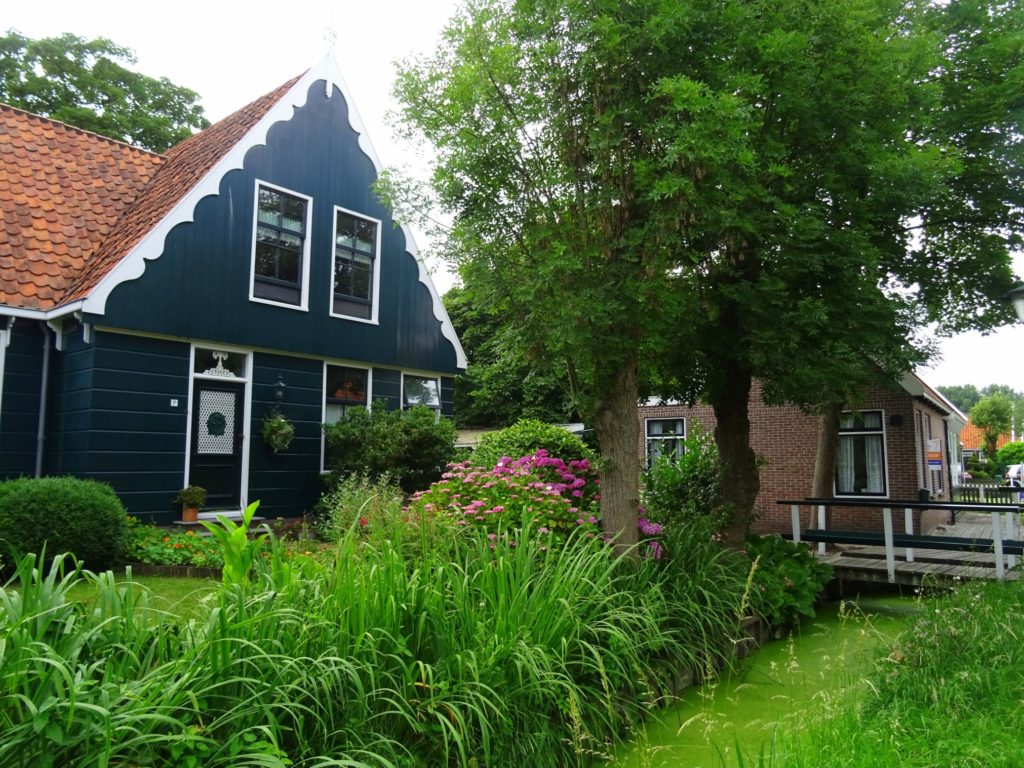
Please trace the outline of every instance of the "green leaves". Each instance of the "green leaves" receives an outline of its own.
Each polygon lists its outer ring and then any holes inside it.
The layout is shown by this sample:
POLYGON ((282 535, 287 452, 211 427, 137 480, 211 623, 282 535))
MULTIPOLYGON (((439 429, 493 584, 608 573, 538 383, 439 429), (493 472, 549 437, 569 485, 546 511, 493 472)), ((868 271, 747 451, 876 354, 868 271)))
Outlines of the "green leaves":
POLYGON ((217 515, 217 522, 199 521, 214 536, 220 545, 223 560, 222 575, 224 584, 243 586, 248 585, 256 554, 262 550, 267 534, 253 536, 250 530, 251 523, 259 504, 258 500, 246 506, 239 524, 222 515, 217 515))
POLYGON ((69 34, 34 41, 10 29, 6 36, 0 37, 0 101, 118 140, 138 145, 155 152, 162 152, 208 125, 195 92, 175 85, 165 78, 151 78, 125 67, 136 63, 133 52, 104 38, 89 40, 69 34))

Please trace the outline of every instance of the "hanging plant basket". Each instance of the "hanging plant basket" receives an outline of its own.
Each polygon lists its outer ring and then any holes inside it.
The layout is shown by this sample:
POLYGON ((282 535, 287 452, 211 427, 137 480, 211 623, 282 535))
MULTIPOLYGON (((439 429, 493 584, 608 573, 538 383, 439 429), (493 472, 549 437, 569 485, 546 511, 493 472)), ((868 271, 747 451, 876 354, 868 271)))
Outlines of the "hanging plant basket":
POLYGON ((273 411, 264 418, 261 430, 262 437, 267 445, 276 453, 287 451, 294 437, 295 429, 291 421, 279 411, 273 411))

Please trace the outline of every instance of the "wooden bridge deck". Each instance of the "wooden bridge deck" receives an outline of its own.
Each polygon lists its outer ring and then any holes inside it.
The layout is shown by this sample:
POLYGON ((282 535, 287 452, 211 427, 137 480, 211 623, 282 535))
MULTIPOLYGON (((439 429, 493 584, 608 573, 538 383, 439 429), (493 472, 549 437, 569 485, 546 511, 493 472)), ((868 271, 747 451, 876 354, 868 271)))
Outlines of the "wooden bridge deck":
MULTIPOLYGON (((896 552, 896 584, 917 585, 944 581, 978 579, 996 580, 995 559, 994 553, 970 552, 917 548, 912 549, 914 562, 906 562, 906 548, 897 547, 896 552)), ((824 554, 816 553, 820 560, 833 566, 839 582, 850 581, 889 583, 884 547, 840 544, 824 554)), ((982 539, 991 539, 993 535, 991 514, 958 512, 956 524, 941 526, 929 532, 930 535, 982 539)), ((1018 558, 1004 554, 1005 580, 1019 579, 1018 558)), ((1013 530, 1012 537, 1017 538, 1020 532, 1013 530)))

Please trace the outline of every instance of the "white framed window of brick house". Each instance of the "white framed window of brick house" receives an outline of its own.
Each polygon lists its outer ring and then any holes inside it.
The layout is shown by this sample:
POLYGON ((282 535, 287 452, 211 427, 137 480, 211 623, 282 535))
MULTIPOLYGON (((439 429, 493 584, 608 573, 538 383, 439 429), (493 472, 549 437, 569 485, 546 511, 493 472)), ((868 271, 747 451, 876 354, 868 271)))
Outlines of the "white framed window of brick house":
POLYGON ((835 487, 837 496, 887 496, 884 418, 882 410, 846 411, 840 416, 835 487))
POLYGON ((685 418, 649 418, 645 420, 646 455, 648 466, 652 465, 659 458, 677 459, 682 456, 685 450, 685 418))

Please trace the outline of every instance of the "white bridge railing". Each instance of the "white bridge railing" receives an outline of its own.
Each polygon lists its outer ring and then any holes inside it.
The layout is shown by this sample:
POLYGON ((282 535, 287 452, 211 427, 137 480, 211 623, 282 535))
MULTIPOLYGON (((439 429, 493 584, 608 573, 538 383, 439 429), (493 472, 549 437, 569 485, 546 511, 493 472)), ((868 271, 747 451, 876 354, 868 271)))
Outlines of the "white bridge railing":
POLYGON ((802 500, 781 500, 776 503, 790 505, 793 541, 817 542, 819 553, 824 554, 827 543, 840 543, 884 546, 889 583, 896 583, 896 547, 904 549, 905 562, 914 563, 915 548, 976 552, 993 552, 996 579, 1004 580, 1007 567, 1014 568, 1020 555, 1024 555, 1024 542, 1019 540, 1021 505, 877 500, 825 499, 806 499, 802 500), (966 537, 914 534, 914 510, 947 510, 953 512, 978 512, 990 515, 992 537, 966 537), (832 507, 875 509, 882 513, 882 534, 858 531, 826 530, 826 510, 832 507), (801 521, 801 506, 817 510, 817 528, 803 528, 801 521), (903 533, 895 533, 893 513, 903 509, 903 533))

